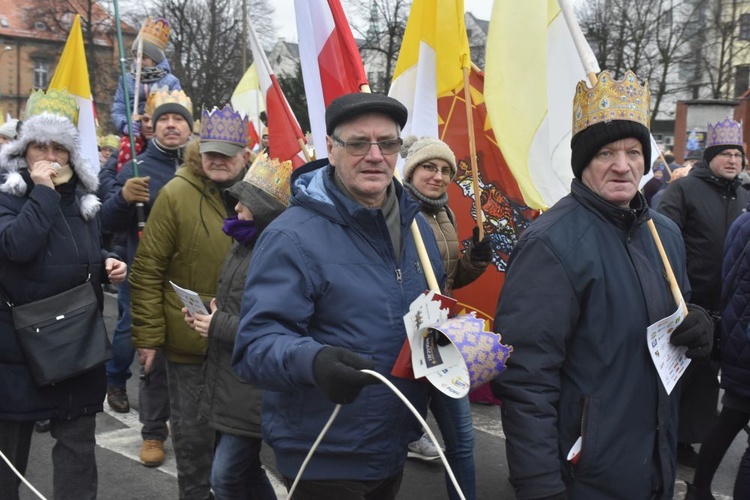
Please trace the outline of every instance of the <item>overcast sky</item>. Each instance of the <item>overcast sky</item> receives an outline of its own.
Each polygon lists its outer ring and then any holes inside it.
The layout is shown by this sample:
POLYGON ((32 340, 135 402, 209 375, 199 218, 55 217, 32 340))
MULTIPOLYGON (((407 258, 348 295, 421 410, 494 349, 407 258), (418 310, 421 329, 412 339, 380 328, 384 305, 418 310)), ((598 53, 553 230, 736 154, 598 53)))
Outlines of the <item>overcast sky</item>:
MULTIPOLYGON (((279 29, 279 36, 283 37, 288 41, 297 41, 296 26, 295 16, 291 14, 294 12, 294 0, 275 0, 272 2, 275 12, 275 23, 279 29)), ((465 9, 475 15, 478 19, 489 20, 493 4, 493 0, 464 0, 465 9)), ((347 14, 350 12, 346 0, 342 0, 342 5, 347 14)), ((527 0, 516 0, 519 1, 529 1, 527 0)))

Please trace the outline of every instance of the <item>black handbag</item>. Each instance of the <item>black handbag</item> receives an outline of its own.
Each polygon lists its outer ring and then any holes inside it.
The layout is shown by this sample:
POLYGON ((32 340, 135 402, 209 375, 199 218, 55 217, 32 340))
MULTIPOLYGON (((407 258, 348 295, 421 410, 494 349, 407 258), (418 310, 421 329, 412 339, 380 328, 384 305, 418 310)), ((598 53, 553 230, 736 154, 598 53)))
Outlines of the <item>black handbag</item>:
POLYGON ((91 283, 87 282, 56 295, 33 302, 12 307, 12 315, 19 342, 34 380, 40 386, 46 386, 68 379, 97 367, 112 358, 111 346, 95 292, 91 283))
POLYGON ((13 321, 19 343, 33 378, 38 386, 48 386, 88 371, 104 363, 112 358, 112 351, 106 328, 93 285, 90 281, 91 262, 89 259, 89 273, 84 283, 61 293, 32 302, 16 306, 10 300, 4 290, 0 290, 12 312, 13 321))

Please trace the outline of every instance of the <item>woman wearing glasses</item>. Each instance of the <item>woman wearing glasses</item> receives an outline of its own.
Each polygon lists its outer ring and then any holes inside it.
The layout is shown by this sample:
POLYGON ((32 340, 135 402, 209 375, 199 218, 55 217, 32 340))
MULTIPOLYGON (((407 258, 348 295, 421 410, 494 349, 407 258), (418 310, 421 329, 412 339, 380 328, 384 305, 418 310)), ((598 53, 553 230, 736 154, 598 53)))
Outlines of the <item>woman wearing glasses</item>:
MULTIPOLYGON (((446 273, 444 295, 452 295, 452 290, 470 284, 481 275, 492 260, 492 250, 489 238, 478 240, 478 228, 474 228, 472 243, 464 254, 460 254, 455 217, 448 205, 447 187, 457 172, 455 156, 447 144, 435 138, 409 136, 404 141, 401 153, 405 160, 403 170, 404 186, 421 204, 423 214, 430 224, 438 244, 446 273)), ((430 407, 441 431, 446 447, 446 456, 467 500, 476 498, 475 471, 473 453, 474 435, 468 396, 460 399, 452 399, 436 389, 432 389, 430 407)), ((421 439, 409 444, 409 456, 432 461, 440 455, 424 434, 421 439)), ((450 480, 445 476, 450 499, 458 498, 450 480)))

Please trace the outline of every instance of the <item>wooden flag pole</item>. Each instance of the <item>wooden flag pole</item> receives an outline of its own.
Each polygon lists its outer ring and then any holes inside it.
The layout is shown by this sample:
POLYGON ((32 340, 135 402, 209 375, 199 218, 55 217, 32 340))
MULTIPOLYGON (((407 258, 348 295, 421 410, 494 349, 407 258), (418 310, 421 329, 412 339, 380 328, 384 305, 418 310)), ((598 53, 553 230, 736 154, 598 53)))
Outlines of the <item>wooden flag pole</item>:
POLYGON ((478 238, 480 241, 484 238, 483 215, 481 200, 481 190, 478 179, 478 171, 475 136, 473 121, 473 108, 471 94, 470 75, 470 71, 468 67, 463 67, 463 73, 465 106, 467 118, 467 124, 469 136, 470 158, 470 173, 472 178, 474 195, 474 201, 478 231, 478 238))
POLYGON ((139 106, 140 88, 142 67, 143 49, 143 40, 142 36, 139 36, 139 41, 137 50, 136 65, 136 72, 134 84, 134 104, 132 114, 133 112, 133 120, 136 121, 140 119, 139 106))

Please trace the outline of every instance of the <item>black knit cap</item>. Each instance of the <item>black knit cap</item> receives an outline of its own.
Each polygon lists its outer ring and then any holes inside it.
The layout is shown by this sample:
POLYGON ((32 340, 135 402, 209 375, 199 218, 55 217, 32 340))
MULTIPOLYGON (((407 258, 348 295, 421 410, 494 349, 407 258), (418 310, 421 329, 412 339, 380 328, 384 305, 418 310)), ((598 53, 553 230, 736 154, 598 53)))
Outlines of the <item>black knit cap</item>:
POLYGON ((706 164, 709 164, 713 158, 722 152, 726 150, 739 150, 744 156, 745 152, 742 145, 726 144, 728 145, 717 145, 711 146, 706 148, 703 154, 703 158, 706 164))
POLYGON ((325 115, 327 135, 331 135, 336 127, 340 124, 354 119, 358 116, 368 113, 381 113, 391 117, 402 129, 407 122, 408 111, 398 100, 381 94, 371 93, 351 93, 339 97, 331 102, 327 108, 325 115))
POLYGON ((193 118, 188 109, 184 106, 175 102, 168 102, 158 106, 154 111, 152 118, 152 121, 155 126, 160 116, 167 113, 174 113, 183 116, 188 123, 191 131, 193 130, 193 118))
POLYGON ((635 138, 641 143, 644 157, 644 174, 649 172, 651 155, 650 132, 645 126, 637 122, 628 120, 613 120, 594 124, 577 133, 571 140, 572 155, 571 160, 572 169, 575 177, 580 181, 583 171, 602 147, 613 142, 627 138, 635 138))

